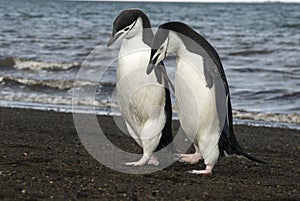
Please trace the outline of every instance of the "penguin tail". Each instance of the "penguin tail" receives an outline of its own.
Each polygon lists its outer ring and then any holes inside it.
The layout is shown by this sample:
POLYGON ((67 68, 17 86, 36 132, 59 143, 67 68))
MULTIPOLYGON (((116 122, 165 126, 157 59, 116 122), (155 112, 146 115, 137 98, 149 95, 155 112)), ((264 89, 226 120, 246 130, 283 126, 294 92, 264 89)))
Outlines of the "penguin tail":
POLYGON ((235 136, 234 130, 233 129, 232 110, 230 98, 229 94, 228 96, 227 103, 228 110, 228 114, 225 120, 225 121, 221 135, 219 139, 219 144, 220 156, 223 156, 227 154, 231 155, 234 154, 242 156, 252 161, 264 164, 268 164, 267 163, 252 156, 244 151, 239 144, 235 136))
POLYGON ((250 160, 258 163, 267 164, 266 162, 256 158, 247 153, 242 150, 240 154, 241 155, 250 160))
POLYGON ((227 124, 227 120, 226 119, 225 125, 223 129, 222 133, 219 140, 219 147, 221 154, 221 156, 223 156, 227 154, 231 155, 234 154, 241 156, 243 156, 248 159, 252 161, 264 164, 268 164, 267 163, 263 161, 252 156, 244 151, 239 144, 235 136, 232 126, 232 124, 227 124))

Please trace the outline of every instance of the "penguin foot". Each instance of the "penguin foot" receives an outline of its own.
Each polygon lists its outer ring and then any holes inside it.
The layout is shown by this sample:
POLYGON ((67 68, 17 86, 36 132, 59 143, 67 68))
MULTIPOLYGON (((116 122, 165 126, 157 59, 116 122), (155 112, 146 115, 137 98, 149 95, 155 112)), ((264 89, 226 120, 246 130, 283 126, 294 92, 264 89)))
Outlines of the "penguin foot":
POLYGON ((195 174, 199 174, 203 176, 212 176, 212 172, 209 172, 205 170, 190 170, 192 171, 187 171, 187 173, 195 174))
POLYGON ((126 162, 125 165, 128 166, 142 166, 146 164, 146 163, 140 160, 139 161, 133 162, 126 162))
POLYGON ((204 176, 212 176, 212 172, 213 166, 209 165, 207 165, 205 170, 196 170, 188 171, 188 173, 196 174, 200 174, 204 176))
POLYGON ((159 162, 157 156, 154 155, 153 157, 153 154, 150 158, 143 156, 139 161, 133 162, 126 162, 125 165, 128 166, 142 166, 146 164, 151 165, 158 166, 159 164, 159 162))
POLYGON ((157 156, 153 154, 150 158, 147 164, 149 165, 158 166, 159 165, 159 161, 157 156))
POLYGON ((180 163, 181 162, 186 162, 190 164, 195 164, 199 162, 199 160, 203 159, 202 158, 200 153, 195 153, 193 154, 180 154, 178 155, 180 163))
POLYGON ((128 166, 142 166, 146 164, 149 160, 150 159, 144 156, 138 161, 134 162, 126 162, 125 165, 128 166))

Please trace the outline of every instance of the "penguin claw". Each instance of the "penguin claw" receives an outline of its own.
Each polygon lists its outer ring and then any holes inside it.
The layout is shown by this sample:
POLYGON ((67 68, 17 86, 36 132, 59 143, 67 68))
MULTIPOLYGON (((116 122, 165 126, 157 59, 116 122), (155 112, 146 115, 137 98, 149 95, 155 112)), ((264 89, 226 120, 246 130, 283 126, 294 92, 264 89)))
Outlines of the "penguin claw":
POLYGON ((182 160, 180 154, 175 154, 174 161, 176 161, 184 163, 186 162, 182 160))
POLYGON ((173 161, 175 162, 181 160, 177 157, 173 157, 172 160, 173 161))
POLYGON ((212 176, 212 172, 214 165, 211 165, 207 164, 205 169, 203 170, 193 170, 188 172, 194 174, 199 174, 203 176, 212 176))
POLYGON ((182 163, 185 164, 189 164, 187 162, 181 159, 178 159, 177 161, 182 163))
MULTIPOLYGON (((127 162, 123 164, 126 166, 131 166, 134 167, 142 166, 146 165, 138 162, 127 162)), ((157 166, 159 165, 159 161, 151 161, 146 164, 150 165, 157 166)))
POLYGON ((200 174, 202 176, 212 176, 212 172, 208 172, 207 170, 192 170, 190 171, 186 171, 186 173, 195 174, 199 175, 200 174))
POLYGON ((127 162, 123 165, 128 166, 142 166, 146 164, 150 165, 157 166, 159 165, 159 161, 157 157, 153 155, 148 159, 146 157, 142 157, 139 161, 133 162, 127 162))
POLYGON ((128 166, 135 166, 133 167, 138 166, 142 166, 146 164, 147 162, 140 160, 139 161, 133 162, 127 162, 123 165, 128 166))
POLYGON ((158 166, 159 164, 159 162, 157 158, 150 158, 150 160, 146 163, 149 165, 158 166))
POLYGON ((181 158, 181 154, 174 154, 175 157, 180 159, 181 158))
POLYGON ((137 162, 127 162, 123 164, 126 166, 137 166, 137 162))
POLYGON ((185 171, 185 173, 194 174, 193 171, 195 170, 188 170, 190 171, 185 171))
POLYGON ((178 157, 179 155, 179 160, 180 162, 184 162, 188 164, 195 164, 199 162, 199 160, 203 159, 202 158, 200 154, 201 153, 195 153, 193 154, 179 154, 178 157))

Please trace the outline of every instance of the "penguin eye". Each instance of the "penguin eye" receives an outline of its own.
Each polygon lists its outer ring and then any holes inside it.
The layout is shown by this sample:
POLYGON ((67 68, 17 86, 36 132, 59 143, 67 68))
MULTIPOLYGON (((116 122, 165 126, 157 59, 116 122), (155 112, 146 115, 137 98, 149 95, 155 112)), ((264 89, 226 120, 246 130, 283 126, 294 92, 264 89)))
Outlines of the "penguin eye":
POLYGON ((127 27, 123 29, 125 30, 123 31, 128 31, 129 29, 129 27, 127 27))
POLYGON ((158 49, 161 51, 165 48, 162 46, 158 49))

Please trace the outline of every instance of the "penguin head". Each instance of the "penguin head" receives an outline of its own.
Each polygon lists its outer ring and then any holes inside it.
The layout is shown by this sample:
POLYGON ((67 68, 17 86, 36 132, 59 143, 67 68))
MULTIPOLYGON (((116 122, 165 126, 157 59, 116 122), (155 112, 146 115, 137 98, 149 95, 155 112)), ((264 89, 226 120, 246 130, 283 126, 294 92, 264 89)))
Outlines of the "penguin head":
POLYGON ((151 47, 151 52, 149 64, 147 70, 147 74, 151 73, 153 69, 154 68, 170 54, 176 52, 178 44, 177 45, 176 33, 173 33, 173 31, 167 29, 163 29, 162 24, 157 31, 153 39, 151 47))
POLYGON ((158 30, 156 33, 152 42, 151 49, 151 54, 149 64, 147 70, 148 74, 152 72, 153 68, 159 64, 162 60, 170 54, 172 53, 176 53, 180 48, 181 47, 186 47, 186 42, 188 41, 190 46, 190 44, 194 45, 193 39, 189 39, 189 34, 194 31, 190 28, 190 27, 183 23, 179 22, 169 22, 161 25, 160 25, 158 30))
POLYGON ((113 30, 111 39, 106 43, 108 47, 114 43, 114 42, 120 38, 125 38, 129 39, 133 37, 139 33, 144 32, 143 30, 144 28, 148 28, 150 29, 151 27, 149 19, 144 12, 138 9, 129 9, 122 11, 115 19, 113 23, 113 30))

